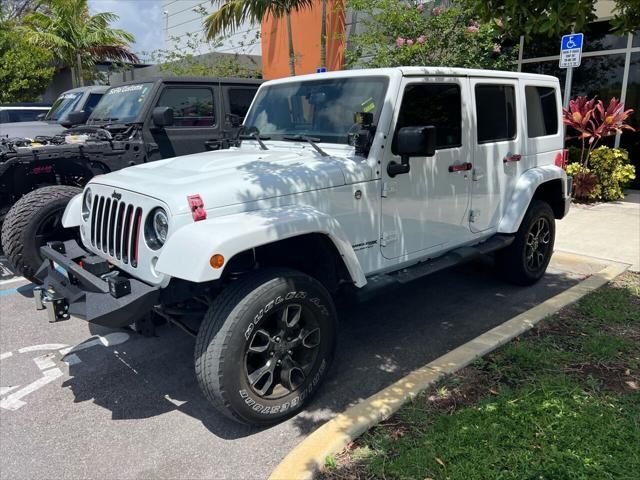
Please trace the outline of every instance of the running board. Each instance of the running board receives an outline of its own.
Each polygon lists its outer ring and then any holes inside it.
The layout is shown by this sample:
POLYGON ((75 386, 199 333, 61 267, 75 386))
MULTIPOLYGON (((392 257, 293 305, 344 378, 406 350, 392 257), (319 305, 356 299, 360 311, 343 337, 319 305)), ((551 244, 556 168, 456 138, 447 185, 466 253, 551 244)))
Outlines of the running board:
POLYGON ((509 246, 514 240, 514 236, 506 235, 495 235, 488 240, 479 244, 473 246, 457 248, 439 257, 422 262, 389 275, 393 277, 399 282, 403 284, 450 267, 467 262, 481 256, 509 246))
POLYGON ((392 285, 404 284, 431 274, 472 260, 481 256, 501 249, 507 247, 513 242, 515 237, 511 235, 496 234, 486 241, 476 245, 457 248, 441 256, 421 262, 393 273, 377 275, 368 278, 368 284, 358 292, 358 297, 362 300, 367 300, 375 295, 379 291, 392 285))

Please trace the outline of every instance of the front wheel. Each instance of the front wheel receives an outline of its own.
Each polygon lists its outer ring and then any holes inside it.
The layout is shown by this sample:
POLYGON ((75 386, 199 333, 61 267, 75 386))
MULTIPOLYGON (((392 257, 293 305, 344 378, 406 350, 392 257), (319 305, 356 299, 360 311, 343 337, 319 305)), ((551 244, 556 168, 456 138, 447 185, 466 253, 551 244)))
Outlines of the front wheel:
POLYGON ((195 351, 195 370, 200 387, 209 401, 226 416, 245 424, 264 425, 276 423, 297 413, 312 396, 327 373, 335 350, 337 319, 332 299, 324 287, 314 279, 302 273, 286 269, 265 269, 234 282, 218 296, 206 314, 197 336, 195 351))
POLYGON ((533 200, 526 213, 513 242, 509 247, 498 252, 496 257, 498 266, 501 271, 508 280, 518 285, 532 285, 544 275, 553 253, 555 237, 555 218, 551 207, 545 202, 538 200, 533 200))
POLYGON ((9 211, 4 220, 2 227, 2 244, 6 255, 12 268, 18 273, 34 283, 39 283, 34 276, 43 261, 39 248, 50 241, 63 241, 78 237, 77 229, 65 229, 62 225, 62 216, 69 201, 76 195, 82 193, 82 189, 70 186, 46 186, 33 191, 20 198, 9 211))

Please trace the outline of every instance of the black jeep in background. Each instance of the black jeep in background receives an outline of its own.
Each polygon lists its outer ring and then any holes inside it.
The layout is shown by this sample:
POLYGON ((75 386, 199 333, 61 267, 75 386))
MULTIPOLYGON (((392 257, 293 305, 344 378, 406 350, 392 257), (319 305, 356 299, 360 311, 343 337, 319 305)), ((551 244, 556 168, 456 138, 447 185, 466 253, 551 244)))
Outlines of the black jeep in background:
POLYGON ((205 151, 227 148, 234 143, 241 123, 260 84, 260 80, 167 77, 128 82, 109 88, 90 116, 80 111, 70 114, 69 121, 76 126, 57 136, 36 138, 34 143, 26 139, 0 139, 0 222, 2 226, 2 248, 14 270, 32 281, 42 261, 39 248, 51 240, 66 240, 77 234, 74 230, 62 228, 61 217, 68 202, 94 176, 145 162, 205 151))

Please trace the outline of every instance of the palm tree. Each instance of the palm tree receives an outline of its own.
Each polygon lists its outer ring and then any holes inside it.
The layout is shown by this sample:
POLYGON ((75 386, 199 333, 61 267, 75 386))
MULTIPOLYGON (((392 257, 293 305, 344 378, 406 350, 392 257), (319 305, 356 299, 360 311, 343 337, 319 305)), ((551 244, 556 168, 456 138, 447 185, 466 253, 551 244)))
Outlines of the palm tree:
POLYGON ((225 31, 232 32, 246 22, 260 22, 265 18, 269 16, 275 19, 286 17, 288 39, 290 75, 295 76, 295 56, 290 16, 292 12, 312 7, 315 0, 227 0, 211 0, 215 4, 220 5, 219 9, 206 17, 204 23, 207 39, 212 40, 225 31))
POLYGON ((88 0, 48 0, 47 5, 49 11, 45 13, 37 11, 27 14, 24 19, 23 30, 27 39, 33 44, 50 50, 57 59, 74 70, 77 85, 83 86, 82 65, 93 67, 99 61, 109 60, 139 63, 137 55, 129 50, 129 44, 134 41, 134 36, 123 30, 110 28, 110 24, 118 19, 118 15, 108 12, 103 12, 91 15, 88 8, 88 0))

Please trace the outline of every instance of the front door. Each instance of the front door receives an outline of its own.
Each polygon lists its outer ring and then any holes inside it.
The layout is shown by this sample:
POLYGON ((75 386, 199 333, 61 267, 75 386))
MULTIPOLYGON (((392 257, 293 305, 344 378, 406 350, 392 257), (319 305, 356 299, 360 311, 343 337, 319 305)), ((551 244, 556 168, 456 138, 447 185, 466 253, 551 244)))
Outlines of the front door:
POLYGON ((208 144, 218 145, 219 135, 219 124, 217 102, 217 86, 201 85, 193 86, 165 86, 156 103, 155 107, 171 107, 174 112, 174 125, 155 129, 151 123, 151 142, 156 144, 161 158, 168 158, 206 151, 208 144))
POLYGON ((473 131, 475 146, 473 162, 473 173, 471 211, 469 217, 471 231, 478 232, 496 228, 502 216, 502 209, 507 205, 507 201, 511 198, 520 169, 519 165, 522 158, 522 128, 518 119, 520 103, 516 80, 502 80, 483 78, 470 79, 474 100, 475 127, 473 131))
POLYGON ((383 183, 381 248, 383 256, 391 259, 434 248, 463 241, 470 236, 467 218, 471 176, 470 119, 467 113, 469 103, 468 80, 464 78, 436 78, 408 78, 403 81, 401 99, 395 112, 394 127, 388 137, 393 140, 386 145, 382 166, 383 183), (400 158, 396 155, 395 140, 398 129, 404 126, 436 126, 437 148, 434 157, 411 157, 409 173, 390 177, 387 172, 387 166, 391 161, 400 162, 400 158))

